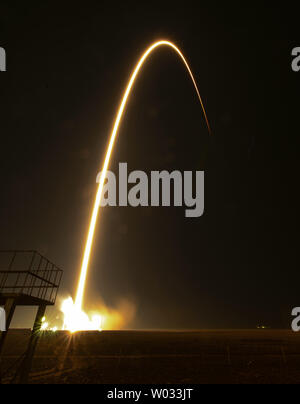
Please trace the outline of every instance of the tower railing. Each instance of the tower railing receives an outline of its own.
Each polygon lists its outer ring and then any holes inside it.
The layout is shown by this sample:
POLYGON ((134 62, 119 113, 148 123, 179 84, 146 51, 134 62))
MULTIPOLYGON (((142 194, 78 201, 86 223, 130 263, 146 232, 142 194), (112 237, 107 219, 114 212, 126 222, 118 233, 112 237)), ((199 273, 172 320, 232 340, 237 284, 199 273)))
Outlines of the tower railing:
POLYGON ((0 303, 10 297, 16 298, 18 305, 33 305, 42 303, 48 305, 54 305, 56 301, 58 291, 62 277, 63 271, 46 258, 36 251, 30 250, 0 250, 0 303))

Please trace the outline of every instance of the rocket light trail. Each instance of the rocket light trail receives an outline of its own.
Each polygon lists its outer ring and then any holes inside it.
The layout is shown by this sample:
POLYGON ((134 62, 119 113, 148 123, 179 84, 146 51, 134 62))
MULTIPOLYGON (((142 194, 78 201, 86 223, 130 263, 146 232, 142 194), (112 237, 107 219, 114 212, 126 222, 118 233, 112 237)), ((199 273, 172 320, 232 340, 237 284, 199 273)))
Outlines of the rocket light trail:
MULTIPOLYGON (((210 127, 204 106, 195 80, 191 70, 185 58, 179 49, 172 43, 166 40, 162 40, 154 43, 146 50, 137 63, 129 80, 117 113, 107 149, 96 196, 91 217, 90 222, 80 274, 75 302, 72 312, 73 321, 71 320, 72 323, 77 322, 75 312, 83 314, 82 310, 83 300, 89 264, 91 252, 99 210, 105 180, 114 145, 127 102, 136 79, 143 65, 152 52, 160 46, 167 46, 171 48, 179 55, 185 66, 189 74, 200 102, 207 126, 210 134, 211 132, 210 127)), ((82 329, 79 320, 77 324, 73 324, 71 327, 73 331, 82 329)), ((69 313, 64 313, 67 318, 69 313)))

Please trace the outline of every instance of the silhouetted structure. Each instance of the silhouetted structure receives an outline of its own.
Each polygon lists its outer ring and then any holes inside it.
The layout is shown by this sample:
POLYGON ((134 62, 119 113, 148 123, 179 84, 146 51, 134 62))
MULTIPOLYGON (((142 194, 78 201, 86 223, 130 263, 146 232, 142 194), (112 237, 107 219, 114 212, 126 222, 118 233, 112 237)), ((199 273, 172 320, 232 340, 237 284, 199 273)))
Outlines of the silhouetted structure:
POLYGON ((0 305, 4 307, 6 314, 6 332, 1 332, 0 345, 0 356, 2 351, 7 334, 16 306, 38 306, 38 310, 33 328, 31 337, 26 355, 21 367, 19 381, 26 384, 30 369, 42 322, 47 307, 55 304, 56 299, 63 272, 55 265, 36 251, 5 250, 7 251, 0 251, 0 305))

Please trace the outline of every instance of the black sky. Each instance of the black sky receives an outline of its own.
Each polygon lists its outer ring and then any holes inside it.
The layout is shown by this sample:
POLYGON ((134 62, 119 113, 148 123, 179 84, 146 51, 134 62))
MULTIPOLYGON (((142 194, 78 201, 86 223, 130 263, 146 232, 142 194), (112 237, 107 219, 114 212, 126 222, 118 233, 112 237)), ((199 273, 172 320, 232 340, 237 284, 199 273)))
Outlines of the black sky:
POLYGON ((119 161, 127 161, 130 169, 205 170, 205 216, 190 220, 184 218, 184 209, 148 208, 109 208, 104 210, 98 227, 89 276, 87 304, 101 294, 108 305, 115 306, 120 299, 127 298, 136 302, 137 314, 131 326, 137 328, 192 328, 255 327, 258 323, 276 327, 289 327, 291 309, 300 305, 297 230, 298 149, 295 143, 299 129, 300 74, 291 71, 291 50, 300 44, 300 38, 292 21, 296 9, 269 8, 261 3, 258 8, 219 6, 211 2, 187 2, 180 4, 144 2, 139 6, 128 3, 109 6, 101 2, 67 3, 44 2, 36 7, 27 3, 14 5, 9 2, 0 5, 0 45, 7 51, 7 72, 0 74, 1 158, 0 249, 37 249, 65 270, 62 293, 74 294, 88 221, 95 191, 95 177, 100 168, 114 115, 127 79, 139 55, 153 40, 165 38, 176 42, 188 59, 199 85, 214 135, 210 139, 193 88, 182 65, 170 50, 162 49, 156 52, 143 71, 130 101, 114 154, 112 169, 116 169, 119 161))

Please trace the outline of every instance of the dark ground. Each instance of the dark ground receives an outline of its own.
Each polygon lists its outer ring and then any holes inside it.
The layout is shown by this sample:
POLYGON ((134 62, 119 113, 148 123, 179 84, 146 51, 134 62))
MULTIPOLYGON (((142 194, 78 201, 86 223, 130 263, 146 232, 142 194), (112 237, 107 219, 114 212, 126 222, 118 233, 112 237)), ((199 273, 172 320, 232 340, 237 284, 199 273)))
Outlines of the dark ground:
MULTIPOLYGON (((65 332, 58 332, 54 334, 45 333, 40 340, 34 360, 30 382, 42 384, 51 383, 146 383, 185 383, 189 384, 224 383, 300 383, 300 335, 289 331, 271 330, 221 330, 215 331, 167 332, 163 331, 112 331, 79 333, 72 336, 65 332)), ((14 372, 6 370, 16 362, 25 350, 30 331, 12 330, 8 336, 2 362, 3 382, 8 383, 14 372)))

